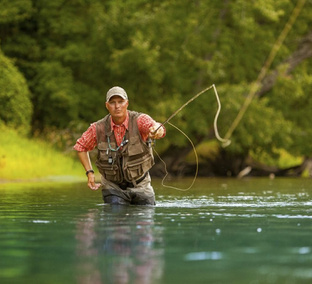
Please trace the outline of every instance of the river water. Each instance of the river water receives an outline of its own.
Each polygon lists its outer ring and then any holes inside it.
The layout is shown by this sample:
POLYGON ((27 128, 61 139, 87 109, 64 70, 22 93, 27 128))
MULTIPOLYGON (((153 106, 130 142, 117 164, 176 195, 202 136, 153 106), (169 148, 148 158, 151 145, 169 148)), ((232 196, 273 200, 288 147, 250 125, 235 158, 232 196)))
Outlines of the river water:
MULTIPOLYGON (((312 179, 283 179, 253 178, 240 180, 232 179, 198 179, 190 191, 180 191, 162 187, 158 180, 153 180, 157 201, 157 206, 118 206, 104 205, 101 198, 101 193, 88 190, 85 183, 54 182, 46 183, 20 183, 0 184, 0 283, 192 283, 312 283, 312 179)), ((186 188, 191 181, 184 179, 166 184, 186 188)))

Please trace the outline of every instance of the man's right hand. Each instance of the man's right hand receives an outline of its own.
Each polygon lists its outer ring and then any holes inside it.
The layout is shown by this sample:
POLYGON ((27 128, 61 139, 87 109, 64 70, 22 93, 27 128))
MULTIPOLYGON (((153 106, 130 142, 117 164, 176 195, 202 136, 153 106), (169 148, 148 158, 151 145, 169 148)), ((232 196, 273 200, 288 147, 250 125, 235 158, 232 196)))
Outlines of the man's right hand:
POLYGON ((100 183, 95 183, 95 177, 94 173, 90 172, 88 175, 88 186, 90 189, 96 191, 94 190, 98 190, 101 185, 100 183))
POLYGON ((163 125, 157 122, 153 125, 155 126, 150 127, 149 130, 150 131, 149 136, 152 139, 159 139, 163 137, 165 132, 163 127, 163 125))

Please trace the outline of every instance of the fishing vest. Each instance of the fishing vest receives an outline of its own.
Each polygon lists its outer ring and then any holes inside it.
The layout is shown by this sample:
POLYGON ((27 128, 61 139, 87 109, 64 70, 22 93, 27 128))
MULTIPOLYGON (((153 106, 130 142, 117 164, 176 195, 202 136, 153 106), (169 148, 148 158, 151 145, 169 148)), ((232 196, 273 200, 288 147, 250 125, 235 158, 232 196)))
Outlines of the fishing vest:
POLYGON ((133 111, 128 111, 129 115, 129 125, 127 130, 123 139, 123 146, 118 149, 118 148, 114 134, 111 128, 111 116, 107 115, 102 119, 96 122, 96 130, 98 154, 96 164, 97 167, 102 176, 107 180, 117 184, 120 184, 125 181, 130 182, 134 184, 146 174, 154 164, 154 158, 152 153, 152 149, 147 142, 143 141, 137 125, 137 118, 139 117, 140 113, 133 111))

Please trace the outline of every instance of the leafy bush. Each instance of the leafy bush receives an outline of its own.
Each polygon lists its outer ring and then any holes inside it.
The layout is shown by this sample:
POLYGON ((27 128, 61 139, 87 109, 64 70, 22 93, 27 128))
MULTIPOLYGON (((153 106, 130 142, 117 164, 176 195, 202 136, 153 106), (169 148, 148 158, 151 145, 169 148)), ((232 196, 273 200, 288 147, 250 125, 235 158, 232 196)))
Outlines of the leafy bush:
POLYGON ((0 50, 0 106, 1 104, 0 120, 10 127, 17 129, 20 133, 25 134, 29 133, 31 123, 32 111, 32 105, 30 99, 30 93, 25 79, 9 58, 5 57, 0 50))

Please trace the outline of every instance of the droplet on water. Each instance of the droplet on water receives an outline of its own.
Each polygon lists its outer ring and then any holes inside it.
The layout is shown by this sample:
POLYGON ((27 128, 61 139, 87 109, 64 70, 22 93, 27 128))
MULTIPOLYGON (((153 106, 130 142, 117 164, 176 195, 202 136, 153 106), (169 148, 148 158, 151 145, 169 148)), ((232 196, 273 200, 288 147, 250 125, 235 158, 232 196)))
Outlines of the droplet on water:
POLYGON ((309 247, 303 247, 299 248, 299 254, 307 254, 311 252, 309 251, 311 251, 309 247))

